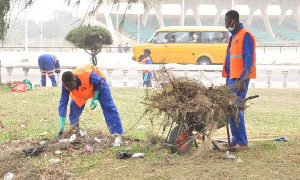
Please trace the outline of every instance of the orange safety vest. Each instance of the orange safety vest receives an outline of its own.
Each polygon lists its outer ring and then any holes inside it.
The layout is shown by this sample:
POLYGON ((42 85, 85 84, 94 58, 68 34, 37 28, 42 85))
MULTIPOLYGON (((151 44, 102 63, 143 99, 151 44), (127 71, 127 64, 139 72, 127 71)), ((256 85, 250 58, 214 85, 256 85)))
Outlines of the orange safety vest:
POLYGON ((82 84, 78 87, 78 91, 77 89, 73 89, 75 90, 71 91, 70 96, 79 107, 81 107, 85 104, 88 99, 93 97, 93 83, 90 83, 89 81, 91 72, 93 71, 94 72, 103 78, 103 82, 105 80, 105 76, 104 73, 99 70, 99 68, 92 65, 86 65, 78 67, 76 69, 72 71, 75 76, 80 79, 81 83, 82 84))
MULTIPOLYGON (((255 50, 256 44, 254 36, 249 31, 244 28, 241 28, 231 42, 230 55, 230 78, 241 78, 243 70, 243 53, 242 55, 243 48, 243 44, 245 33, 249 33, 253 41, 253 50, 254 48, 253 54, 253 58, 251 70, 247 78, 254 79, 256 78, 256 54, 255 50)), ((226 63, 226 56, 223 65, 222 77, 227 77, 227 74, 225 69, 226 63)), ((227 46, 227 51, 225 52, 228 52, 228 48, 227 46)))
MULTIPOLYGON (((148 56, 144 58, 140 63, 141 64, 145 64, 146 66, 146 60, 151 60, 148 56)), ((144 70, 143 70, 143 74, 145 74, 145 73, 150 71, 144 70)))

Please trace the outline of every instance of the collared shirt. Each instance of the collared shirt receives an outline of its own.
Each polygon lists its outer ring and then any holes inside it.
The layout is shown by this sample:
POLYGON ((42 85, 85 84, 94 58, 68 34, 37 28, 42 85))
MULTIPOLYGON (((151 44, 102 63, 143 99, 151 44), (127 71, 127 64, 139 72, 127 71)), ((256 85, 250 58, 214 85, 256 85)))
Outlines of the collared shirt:
MULTIPOLYGON (((59 116, 62 117, 66 117, 67 107, 69 99, 70 91, 68 90, 62 85, 62 90, 59 107, 58 106, 59 116)), ((91 72, 89 79, 89 82, 94 84, 93 89, 94 91, 98 91, 100 92, 102 86, 103 80, 103 78, 94 72, 91 72)), ((77 82, 76 90, 77 88, 77 91, 80 85, 81 87, 81 80, 77 77, 75 75, 77 82)))
MULTIPOLYGON (((253 54, 254 50, 253 45, 253 40, 249 33, 245 33, 243 44, 242 57, 243 55, 243 70, 241 78, 243 78, 248 74, 246 73, 250 72, 253 61, 253 54)), ((231 43, 232 39, 236 36, 236 33, 235 33, 231 35, 228 45, 228 50, 226 56, 226 64, 225 68, 227 75, 228 78, 230 78, 230 53, 231 43)), ((243 28, 243 24, 241 23, 238 31, 243 28)))

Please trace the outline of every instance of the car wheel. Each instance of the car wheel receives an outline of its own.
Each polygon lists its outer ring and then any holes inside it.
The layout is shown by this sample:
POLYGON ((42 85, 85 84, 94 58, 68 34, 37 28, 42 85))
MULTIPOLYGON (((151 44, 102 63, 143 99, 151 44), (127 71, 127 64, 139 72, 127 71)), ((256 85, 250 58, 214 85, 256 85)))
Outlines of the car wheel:
POLYGON ((207 57, 202 57, 198 59, 196 64, 199 65, 210 65, 211 64, 211 60, 207 57))

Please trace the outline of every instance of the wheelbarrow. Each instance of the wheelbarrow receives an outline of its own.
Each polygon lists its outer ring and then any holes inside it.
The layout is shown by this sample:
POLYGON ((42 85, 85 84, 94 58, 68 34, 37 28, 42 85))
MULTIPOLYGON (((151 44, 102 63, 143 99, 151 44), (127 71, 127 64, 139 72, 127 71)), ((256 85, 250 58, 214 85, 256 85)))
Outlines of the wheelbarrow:
MULTIPOLYGON (((172 153, 184 154, 189 152, 191 149, 194 143, 197 148, 198 148, 198 144, 196 140, 200 140, 204 141, 206 136, 205 127, 206 114, 203 114, 199 116, 200 112, 188 112, 185 114, 179 112, 176 118, 172 118, 172 122, 171 124, 164 144, 170 147, 172 153), (187 124, 183 124, 181 120, 185 117, 187 124), (203 124, 195 124, 192 122, 204 122, 203 124), (201 120, 197 121, 198 119, 196 118, 201 118, 201 120), (178 124, 174 127, 173 129, 174 124, 178 124)), ((226 124, 222 127, 226 126, 227 139, 228 145, 228 150, 230 150, 230 141, 229 120, 230 114, 231 113, 227 112, 226 119, 226 124)), ((259 95, 253 95, 255 96, 250 96, 245 99, 244 101, 245 101, 259 97, 259 95)), ((216 142, 212 141, 213 146, 214 145, 215 149, 220 150, 216 142)), ((217 118, 219 114, 214 114, 213 118, 217 118)), ((240 107, 238 108, 242 108, 244 107, 240 107)))

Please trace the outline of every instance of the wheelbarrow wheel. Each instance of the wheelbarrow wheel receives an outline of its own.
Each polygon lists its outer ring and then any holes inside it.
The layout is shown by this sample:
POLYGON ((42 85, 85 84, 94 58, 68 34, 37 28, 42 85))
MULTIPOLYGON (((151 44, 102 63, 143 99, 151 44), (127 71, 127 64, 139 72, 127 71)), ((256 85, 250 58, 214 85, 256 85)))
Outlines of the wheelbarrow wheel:
POLYGON ((191 132, 180 132, 180 134, 178 134, 179 128, 179 126, 176 126, 171 132, 169 138, 169 143, 175 145, 174 147, 171 147, 171 152, 173 153, 184 154, 190 151, 190 150, 192 146, 193 141, 189 141, 188 143, 188 139, 191 134, 191 132))

